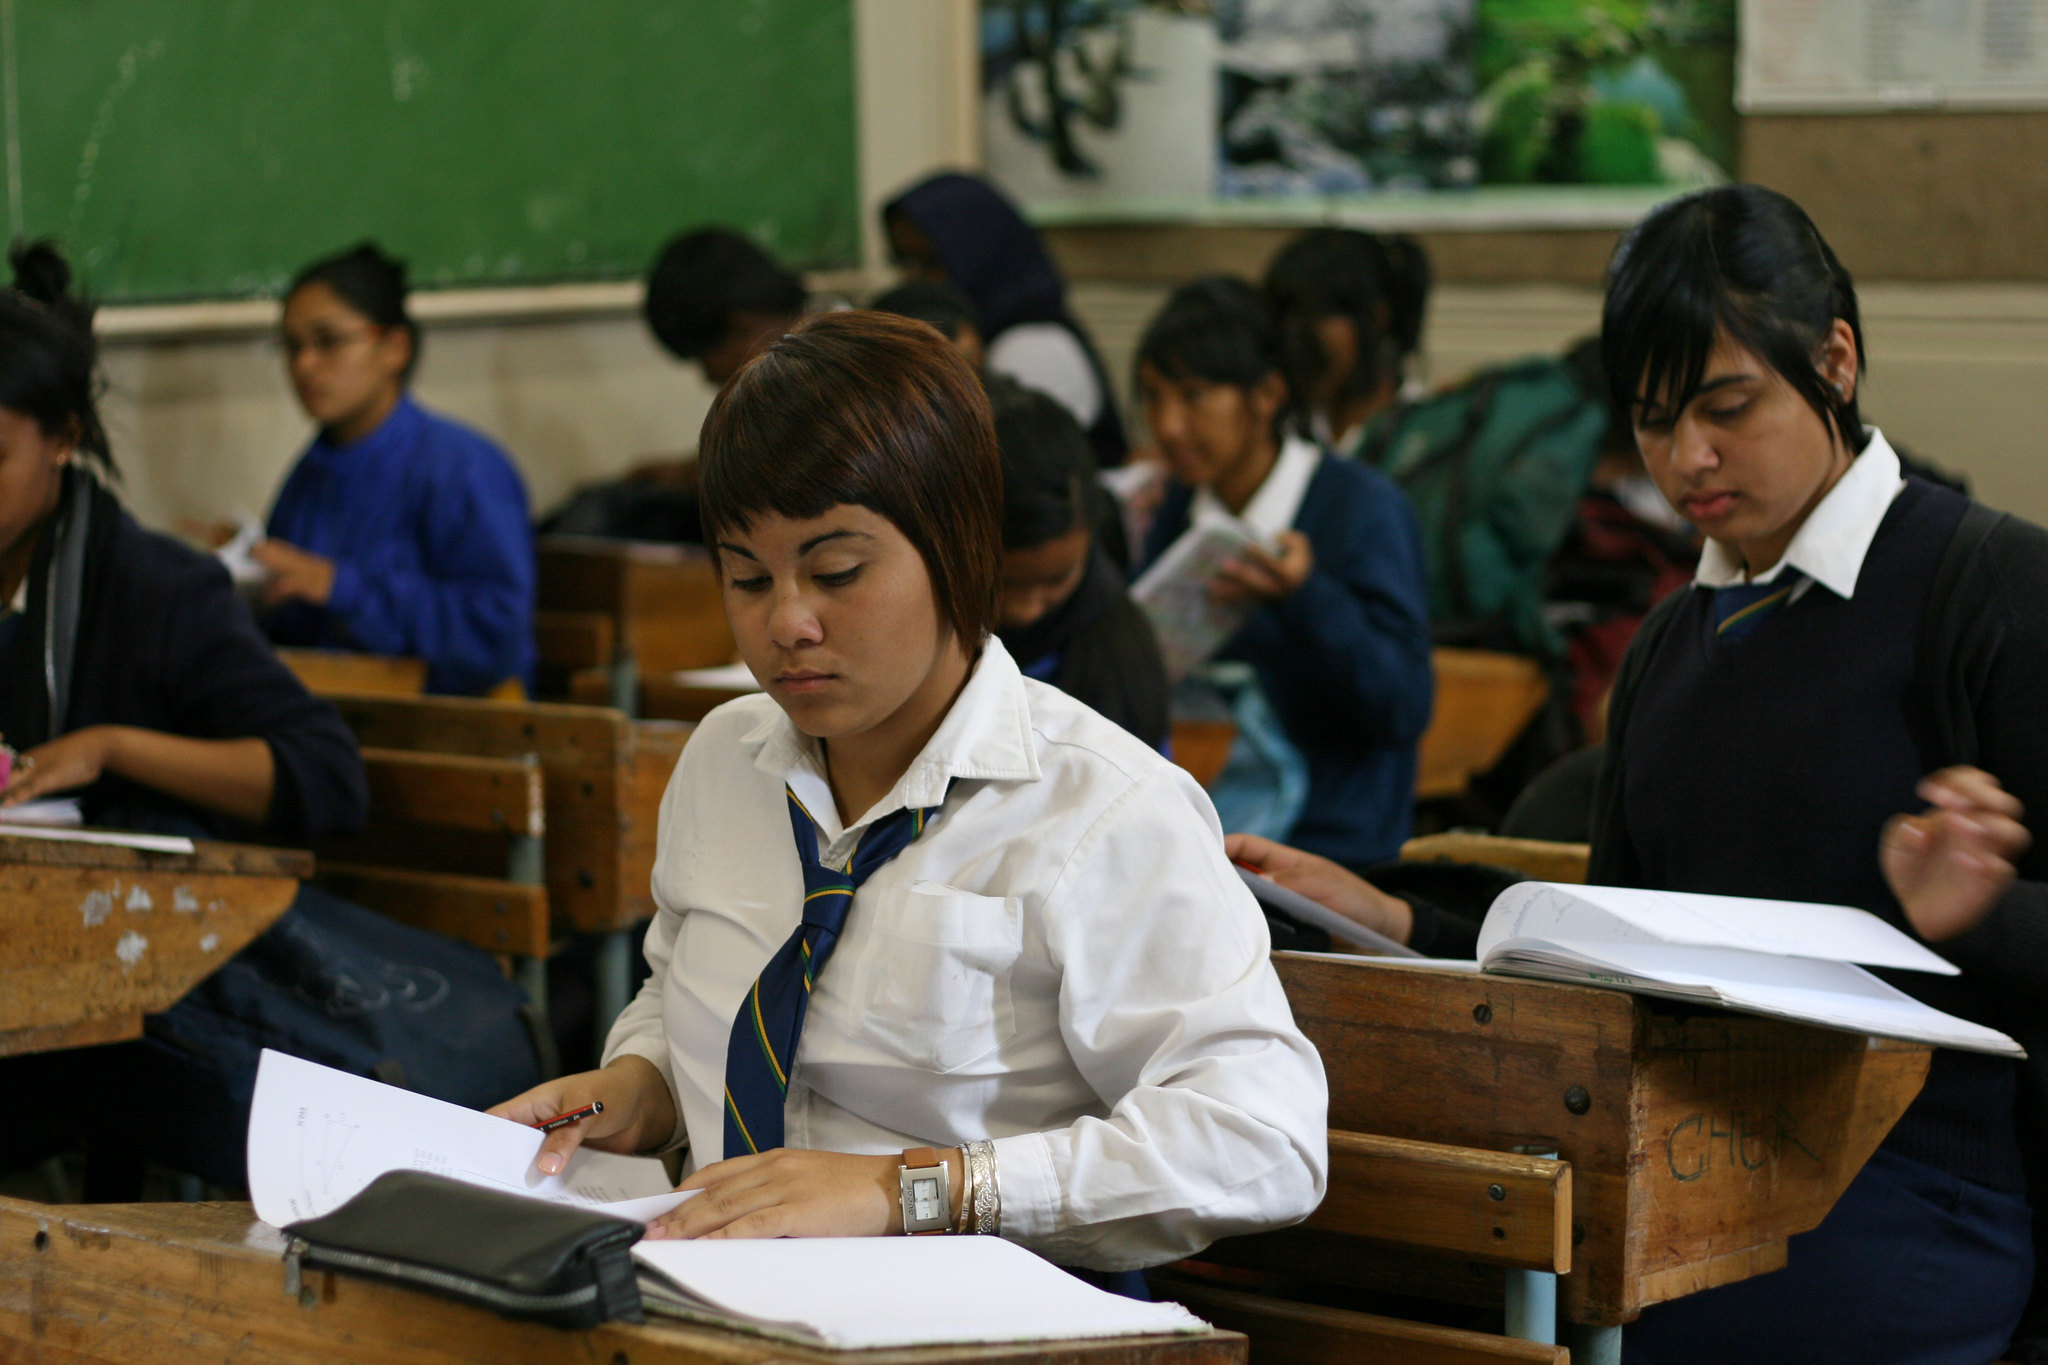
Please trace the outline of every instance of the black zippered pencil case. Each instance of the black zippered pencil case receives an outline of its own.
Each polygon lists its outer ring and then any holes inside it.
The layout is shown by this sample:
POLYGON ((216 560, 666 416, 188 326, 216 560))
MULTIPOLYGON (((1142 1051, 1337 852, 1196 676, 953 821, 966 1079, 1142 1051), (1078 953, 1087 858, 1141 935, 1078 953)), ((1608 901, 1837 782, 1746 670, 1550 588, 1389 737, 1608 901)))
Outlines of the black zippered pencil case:
POLYGON ((564 1327, 587 1327, 618 1319, 644 1320, 631 1250, 645 1226, 584 1209, 530 1199, 418 1171, 386 1172, 334 1212, 287 1226, 286 1291, 297 1294, 304 1269, 325 1269, 377 1279, 475 1304, 509 1316, 564 1327))

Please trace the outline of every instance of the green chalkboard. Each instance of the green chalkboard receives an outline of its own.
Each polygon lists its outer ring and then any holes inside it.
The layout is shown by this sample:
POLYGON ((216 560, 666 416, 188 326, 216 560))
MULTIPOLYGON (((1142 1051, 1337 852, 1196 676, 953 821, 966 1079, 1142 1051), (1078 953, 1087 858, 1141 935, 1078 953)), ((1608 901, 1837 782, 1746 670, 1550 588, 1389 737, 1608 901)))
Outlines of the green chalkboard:
POLYGON ((14 235, 55 235, 105 301, 273 294, 305 262, 369 236, 409 261, 416 284, 454 286, 638 276, 670 233, 712 221, 745 229, 794 264, 818 268, 857 261, 859 225, 850 0, 0 0, 9 96, 6 120, 9 227, 14 235))

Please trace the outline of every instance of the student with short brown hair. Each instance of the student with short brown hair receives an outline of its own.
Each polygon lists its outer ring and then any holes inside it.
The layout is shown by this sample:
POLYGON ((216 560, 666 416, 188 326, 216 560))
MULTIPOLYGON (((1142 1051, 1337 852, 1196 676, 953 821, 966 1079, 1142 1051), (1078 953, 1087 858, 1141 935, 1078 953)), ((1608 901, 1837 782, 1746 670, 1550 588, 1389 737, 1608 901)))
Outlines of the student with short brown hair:
POLYGON ((915 1229, 897 1195, 905 1169, 945 1169, 944 1230, 1000 1233, 1066 1265, 1118 1273, 1183 1257, 1218 1237, 1298 1221, 1324 1189, 1327 1095, 1319 1057, 1294 1026, 1257 909, 1227 861, 1212 808, 1193 781, 1133 737, 1052 687, 1024 678, 991 627, 999 584, 1001 475, 986 399, 973 372, 930 327, 869 311, 810 319, 743 369, 714 403, 701 438, 706 523, 739 651, 766 691, 714 710, 686 748, 662 804, 647 984, 611 1030, 605 1068, 539 1086, 494 1111, 527 1123, 601 1099, 603 1114, 550 1135, 538 1162, 554 1172, 581 1141, 611 1151, 690 1147, 685 1188, 703 1192, 654 1224, 650 1236, 877 1235, 915 1229))

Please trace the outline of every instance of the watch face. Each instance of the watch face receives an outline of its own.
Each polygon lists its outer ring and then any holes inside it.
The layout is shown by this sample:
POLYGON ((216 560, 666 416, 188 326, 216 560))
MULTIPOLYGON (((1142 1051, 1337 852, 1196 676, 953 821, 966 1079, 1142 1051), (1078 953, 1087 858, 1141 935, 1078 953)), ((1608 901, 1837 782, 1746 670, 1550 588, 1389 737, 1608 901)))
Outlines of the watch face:
POLYGON ((914 1177, 911 1182, 913 1218, 920 1224, 944 1217, 948 1211, 940 1207, 940 1181, 934 1176, 914 1177))

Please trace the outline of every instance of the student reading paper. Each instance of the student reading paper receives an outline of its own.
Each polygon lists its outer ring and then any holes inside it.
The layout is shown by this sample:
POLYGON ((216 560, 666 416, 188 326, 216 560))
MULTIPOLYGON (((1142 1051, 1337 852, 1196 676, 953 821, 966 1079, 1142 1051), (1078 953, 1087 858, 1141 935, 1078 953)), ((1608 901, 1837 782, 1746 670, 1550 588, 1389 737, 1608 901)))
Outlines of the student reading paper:
MULTIPOLYGON (((1614 693, 1588 880, 1615 885, 1852 905, 1914 933, 1962 970, 1958 978, 1906 972, 1886 979, 1929 1005, 2014 1035, 2039 1057, 2048 1037, 2048 862, 2028 832, 2048 809, 2048 726, 2040 689, 2048 668, 2048 536, 1902 471, 1890 444, 1858 412, 1866 354, 1851 277, 1798 206, 1774 191, 1735 185, 1701 192, 1659 208, 1622 243, 1610 272, 1603 331, 1604 364, 1652 479, 1707 539, 1692 589, 1664 599, 1635 638, 1614 693)), ((1786 1269, 1650 1309, 1625 1337, 1633 1361, 1983 1361, 1999 1356, 2027 1298, 2032 1266, 2025 1157, 2039 1146, 2041 1064, 1941 1049, 1920 1095, 1818 1230, 1792 1239, 1786 1269)))
POLYGON ((1062 1264, 1118 1272, 1181 1258, 1218 1237, 1298 1221, 1319 1202, 1326 1168, 1326 1088, 1319 1057, 1293 1024, 1256 906, 1226 859, 1212 808, 1192 780, 1128 733, 1052 687, 1025 678, 991 629, 1001 569, 1000 466, 980 381, 933 329, 898 317, 851 311, 807 320, 741 371, 715 401, 700 438, 706 520, 740 654, 766 690, 708 715, 686 749, 662 803, 648 982, 611 1031, 605 1068, 541 1085, 494 1111, 528 1123, 601 1099, 604 1113, 551 1134, 538 1165, 550 1172, 582 1141, 622 1152, 689 1144, 691 1200, 654 1225, 651 1236, 878 1235, 923 1226, 1001 1233, 1062 1264))

